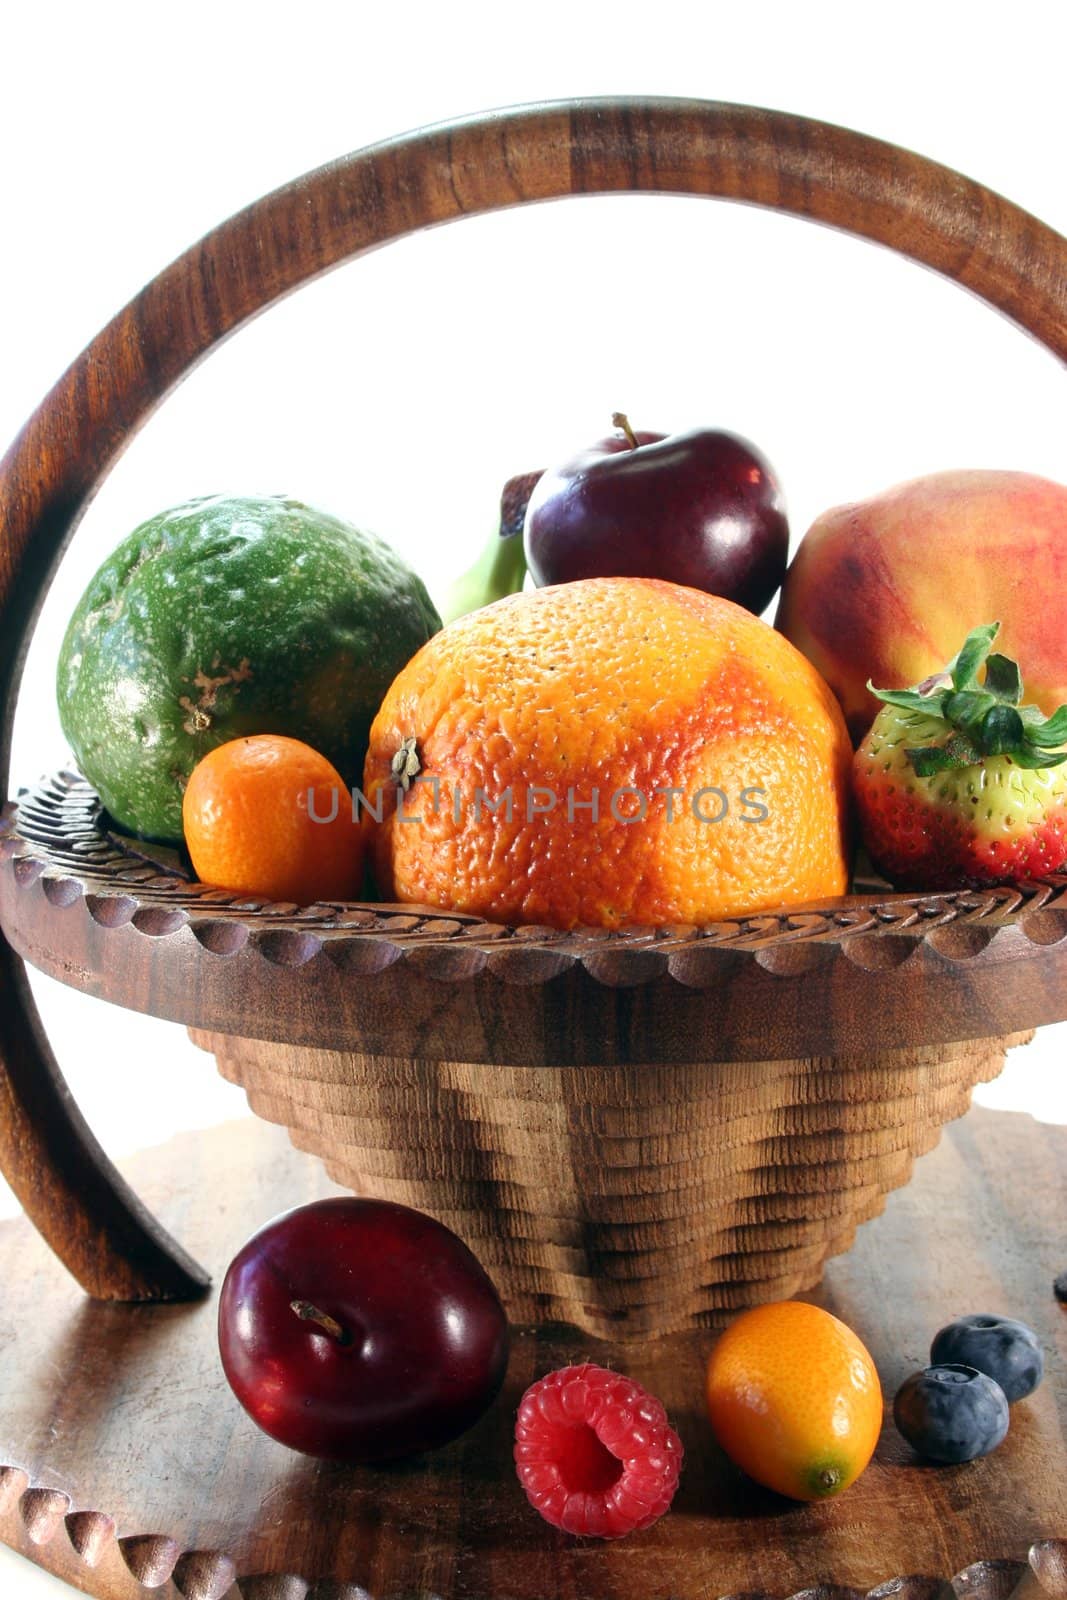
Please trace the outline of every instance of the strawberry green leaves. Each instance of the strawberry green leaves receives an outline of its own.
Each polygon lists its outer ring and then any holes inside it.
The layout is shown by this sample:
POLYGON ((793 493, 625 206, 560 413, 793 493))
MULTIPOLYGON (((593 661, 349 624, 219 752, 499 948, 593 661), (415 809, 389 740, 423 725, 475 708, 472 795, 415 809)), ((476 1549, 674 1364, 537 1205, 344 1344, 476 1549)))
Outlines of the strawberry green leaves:
POLYGON ((981 756, 972 743, 963 735, 954 735, 942 746, 930 746, 906 749, 906 754, 918 776, 929 777, 941 772, 977 764, 981 760, 981 756))
POLYGON ((1021 702, 1023 690, 1021 673, 1017 663, 1004 655, 995 653, 988 656, 986 663, 985 689, 1006 705, 1017 706, 1021 702))
POLYGON ((1025 717, 1025 712, 1032 712, 1034 708, 1027 707, 1022 709, 1021 713, 1027 723, 1026 736, 1029 743, 1044 748, 1054 747, 1067 743, 1067 706, 1062 706, 1048 719, 1040 719, 1040 712, 1035 720, 1025 717))
POLYGON ((879 691, 869 680, 867 688, 886 704, 944 722, 945 739, 906 751, 915 773, 922 777, 981 763, 987 757, 1006 756, 1027 771, 1056 766, 1067 760, 1067 718, 1067 704, 1046 719, 1036 707, 1021 705, 1023 685, 1018 663, 1001 654, 989 652, 1001 624, 994 622, 974 629, 944 673, 938 674, 912 689, 879 691), (978 680, 984 666, 984 680, 978 680))
POLYGON ((941 716, 944 694, 919 690, 878 690, 869 679, 867 688, 884 702, 900 709, 914 711, 924 715, 941 716))
POLYGON ((1000 626, 999 621, 974 629, 967 637, 959 653, 947 669, 957 691, 978 689, 977 674, 989 653, 993 641, 1000 626))
POLYGON ((984 754, 993 755, 1011 754, 1024 738, 1024 726, 1018 711, 1011 705, 996 704, 984 714, 981 726, 981 746, 984 754))

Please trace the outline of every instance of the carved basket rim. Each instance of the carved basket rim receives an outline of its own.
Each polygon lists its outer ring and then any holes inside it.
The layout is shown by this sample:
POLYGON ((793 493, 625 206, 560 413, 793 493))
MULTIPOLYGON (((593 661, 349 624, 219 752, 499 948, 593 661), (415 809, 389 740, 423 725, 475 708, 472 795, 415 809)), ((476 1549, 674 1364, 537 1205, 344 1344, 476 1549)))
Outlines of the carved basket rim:
MULTIPOLYGON (((272 901, 214 888, 191 879, 176 851, 134 840, 109 827, 99 797, 82 775, 64 769, 25 789, 0 812, 0 859, 14 876, 16 894, 37 885, 53 904, 68 906, 81 899, 94 922, 109 930, 130 924, 148 937, 161 938, 189 925, 203 946, 222 958, 235 955, 251 938, 267 961, 286 966, 301 965, 326 945, 332 954, 387 942, 401 960, 442 946, 457 958, 447 975, 458 982, 483 968, 476 960, 459 960, 460 952, 498 957, 506 949, 529 956, 552 954, 564 961, 579 960, 600 983, 618 983, 613 966, 630 961, 629 986, 659 975, 668 957, 691 950, 720 950, 750 956, 772 973, 795 975, 813 962, 811 947, 830 944, 862 965, 893 968, 908 958, 908 944, 929 943, 947 960, 971 961, 982 955, 1002 930, 1017 930, 1033 946, 1052 946, 1067 938, 1067 873, 987 888, 929 892, 859 886, 847 895, 739 915, 702 925, 628 926, 615 930, 584 926, 571 929, 492 922, 468 913, 419 904, 373 901, 323 901, 307 906, 272 901)), ((547 962, 539 979, 548 982, 556 973, 547 962)))

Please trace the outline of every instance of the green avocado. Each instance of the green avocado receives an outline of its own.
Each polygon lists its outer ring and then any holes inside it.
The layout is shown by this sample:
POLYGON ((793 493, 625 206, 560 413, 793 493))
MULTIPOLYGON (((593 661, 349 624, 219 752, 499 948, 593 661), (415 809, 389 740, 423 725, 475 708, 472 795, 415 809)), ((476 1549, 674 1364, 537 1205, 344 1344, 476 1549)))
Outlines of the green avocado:
POLYGON ((424 585, 386 543, 340 519, 291 499, 204 497, 162 512, 140 525, 100 567, 74 611, 61 648, 56 681, 61 724, 76 759, 118 826, 141 838, 174 843, 182 838, 182 794, 192 770, 209 749, 239 736, 271 732, 300 739, 328 757, 348 785, 359 785, 371 721, 396 673, 442 625, 424 585))

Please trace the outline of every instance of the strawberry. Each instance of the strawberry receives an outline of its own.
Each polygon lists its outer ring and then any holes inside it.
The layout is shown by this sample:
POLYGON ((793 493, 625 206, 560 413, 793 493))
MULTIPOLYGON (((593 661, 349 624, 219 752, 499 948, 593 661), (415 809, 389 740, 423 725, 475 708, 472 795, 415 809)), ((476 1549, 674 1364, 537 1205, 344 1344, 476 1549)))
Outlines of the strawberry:
POLYGON ((954 661, 943 672, 908 690, 869 689, 885 703, 854 756, 853 785, 862 836, 873 864, 896 885, 935 890, 983 886, 1046 875, 1067 865, 1067 705, 1046 719, 1036 707, 1022 704, 1023 684, 1017 663, 990 651, 999 622, 972 630, 954 661))

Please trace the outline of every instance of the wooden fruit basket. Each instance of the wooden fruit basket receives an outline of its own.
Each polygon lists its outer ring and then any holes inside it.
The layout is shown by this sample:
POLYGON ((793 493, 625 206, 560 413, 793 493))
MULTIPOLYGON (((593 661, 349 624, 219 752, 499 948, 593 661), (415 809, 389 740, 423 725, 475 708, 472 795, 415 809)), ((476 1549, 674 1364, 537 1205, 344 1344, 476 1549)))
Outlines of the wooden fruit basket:
MULTIPOLYGON (((63 773, 8 802, 0 825, 1 1165, 30 1218, 88 1294, 103 1300, 185 1300, 204 1293, 208 1276, 147 1211, 97 1146, 64 1086, 34 1011, 21 961, 99 997, 186 1023, 266 1120, 280 1123, 341 1182, 427 1208, 467 1237, 499 1283, 516 1323, 568 1323, 586 1335, 633 1342, 672 1332, 691 1339, 735 1307, 810 1289, 950 1120, 965 1111, 973 1084, 998 1072, 1005 1045, 1067 1014, 1067 878, 953 895, 870 894, 698 928, 558 931, 503 927, 410 905, 268 905, 205 889, 107 831, 91 790, 63 773)), ((0 467, 0 777, 7 786, 12 718, 27 638, 49 577, 91 496, 133 432, 201 357, 249 318, 320 272, 422 226, 543 198, 637 190, 720 196, 779 208, 882 242, 966 285, 1060 355, 1067 356, 1067 242, 1006 200, 931 162, 851 132, 774 112, 675 100, 597 100, 519 109, 425 130, 358 153, 277 191, 217 229, 153 281, 94 341, 42 404, 0 467)), ((746 1585, 775 1589, 773 1561, 746 1585)))

